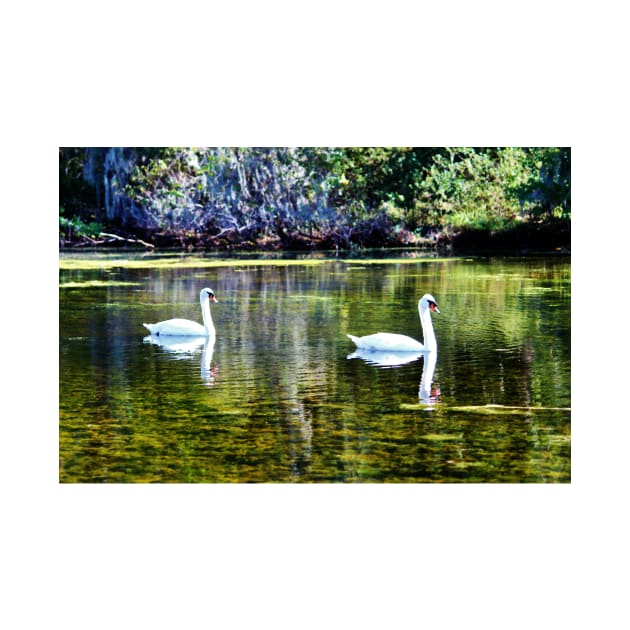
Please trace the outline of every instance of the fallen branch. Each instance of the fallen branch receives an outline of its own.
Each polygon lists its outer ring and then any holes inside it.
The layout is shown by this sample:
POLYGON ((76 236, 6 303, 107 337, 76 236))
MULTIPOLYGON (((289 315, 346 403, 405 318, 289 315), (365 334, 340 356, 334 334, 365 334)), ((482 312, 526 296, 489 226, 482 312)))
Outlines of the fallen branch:
POLYGON ((140 239, 132 239, 109 233, 100 232, 98 237, 105 237, 106 240, 99 242, 95 241, 95 244, 101 244, 110 243, 116 241, 121 241, 134 244, 139 244, 149 248, 154 248, 154 245, 146 242, 140 239))

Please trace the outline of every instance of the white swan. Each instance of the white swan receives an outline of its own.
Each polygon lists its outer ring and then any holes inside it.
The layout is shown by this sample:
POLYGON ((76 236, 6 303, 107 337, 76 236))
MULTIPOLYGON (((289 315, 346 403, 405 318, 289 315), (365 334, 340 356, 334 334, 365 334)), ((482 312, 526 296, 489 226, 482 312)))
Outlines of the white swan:
POLYGON ((203 326, 196 322, 189 320, 176 318, 152 324, 142 323, 152 335, 167 336, 215 336, 215 330, 210 311, 210 302, 218 303, 212 290, 208 288, 203 288, 200 293, 200 299, 203 322, 203 326))
POLYGON ((356 345, 360 349, 395 352, 421 352, 437 350, 437 343, 431 319, 430 311, 440 313, 434 297, 426 293, 418 302, 419 315, 424 336, 424 344, 410 337, 399 334, 379 332, 375 334, 359 337, 347 335, 356 345))

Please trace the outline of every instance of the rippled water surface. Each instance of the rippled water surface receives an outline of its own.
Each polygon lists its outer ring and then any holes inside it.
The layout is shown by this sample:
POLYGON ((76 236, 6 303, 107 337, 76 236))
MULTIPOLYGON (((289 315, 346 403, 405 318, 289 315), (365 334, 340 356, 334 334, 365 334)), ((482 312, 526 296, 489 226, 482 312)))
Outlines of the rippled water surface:
POLYGON ((570 482, 570 260, 565 257, 375 261, 335 260, 275 265, 252 261, 208 268, 191 266, 78 268, 60 271, 60 376, 59 477, 61 482, 570 482), (432 315, 438 344, 437 355, 406 357, 407 362, 388 367, 358 355, 346 334, 363 335, 381 331, 396 332, 422 339, 416 302, 424 292, 435 296, 442 314, 432 315), (201 322, 198 292, 206 285, 214 290, 219 303, 211 306, 217 337, 213 346, 198 339, 163 341, 149 338, 142 324, 181 316, 201 322))

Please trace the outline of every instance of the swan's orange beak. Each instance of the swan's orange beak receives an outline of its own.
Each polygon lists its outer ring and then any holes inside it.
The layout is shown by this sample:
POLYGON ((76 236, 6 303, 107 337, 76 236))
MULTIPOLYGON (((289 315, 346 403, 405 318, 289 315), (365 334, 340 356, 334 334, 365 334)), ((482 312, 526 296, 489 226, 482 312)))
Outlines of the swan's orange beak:
POLYGON ((218 303, 218 301, 214 295, 212 294, 211 293, 208 297, 210 301, 214 303, 218 303))
POLYGON ((439 314, 440 312, 437 306, 434 302, 429 302, 429 306, 430 310, 439 314))

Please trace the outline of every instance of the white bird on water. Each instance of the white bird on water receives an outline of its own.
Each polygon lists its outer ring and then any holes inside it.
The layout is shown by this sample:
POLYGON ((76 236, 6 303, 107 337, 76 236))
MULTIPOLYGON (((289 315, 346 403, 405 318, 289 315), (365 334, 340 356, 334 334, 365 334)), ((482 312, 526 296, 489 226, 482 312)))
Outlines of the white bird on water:
POLYGON ((348 334, 347 336, 354 342, 357 348, 374 351, 403 352, 425 352, 438 350, 430 312, 440 313, 435 298, 429 294, 424 294, 418 303, 419 315, 424 337, 424 344, 406 335, 379 332, 375 334, 359 337, 348 334))
POLYGON ((152 335, 165 336, 196 336, 215 337, 215 331, 210 310, 210 302, 218 302, 211 288, 203 288, 200 293, 200 300, 203 322, 203 326, 196 322, 190 320, 177 318, 167 320, 153 324, 142 323, 152 335))

